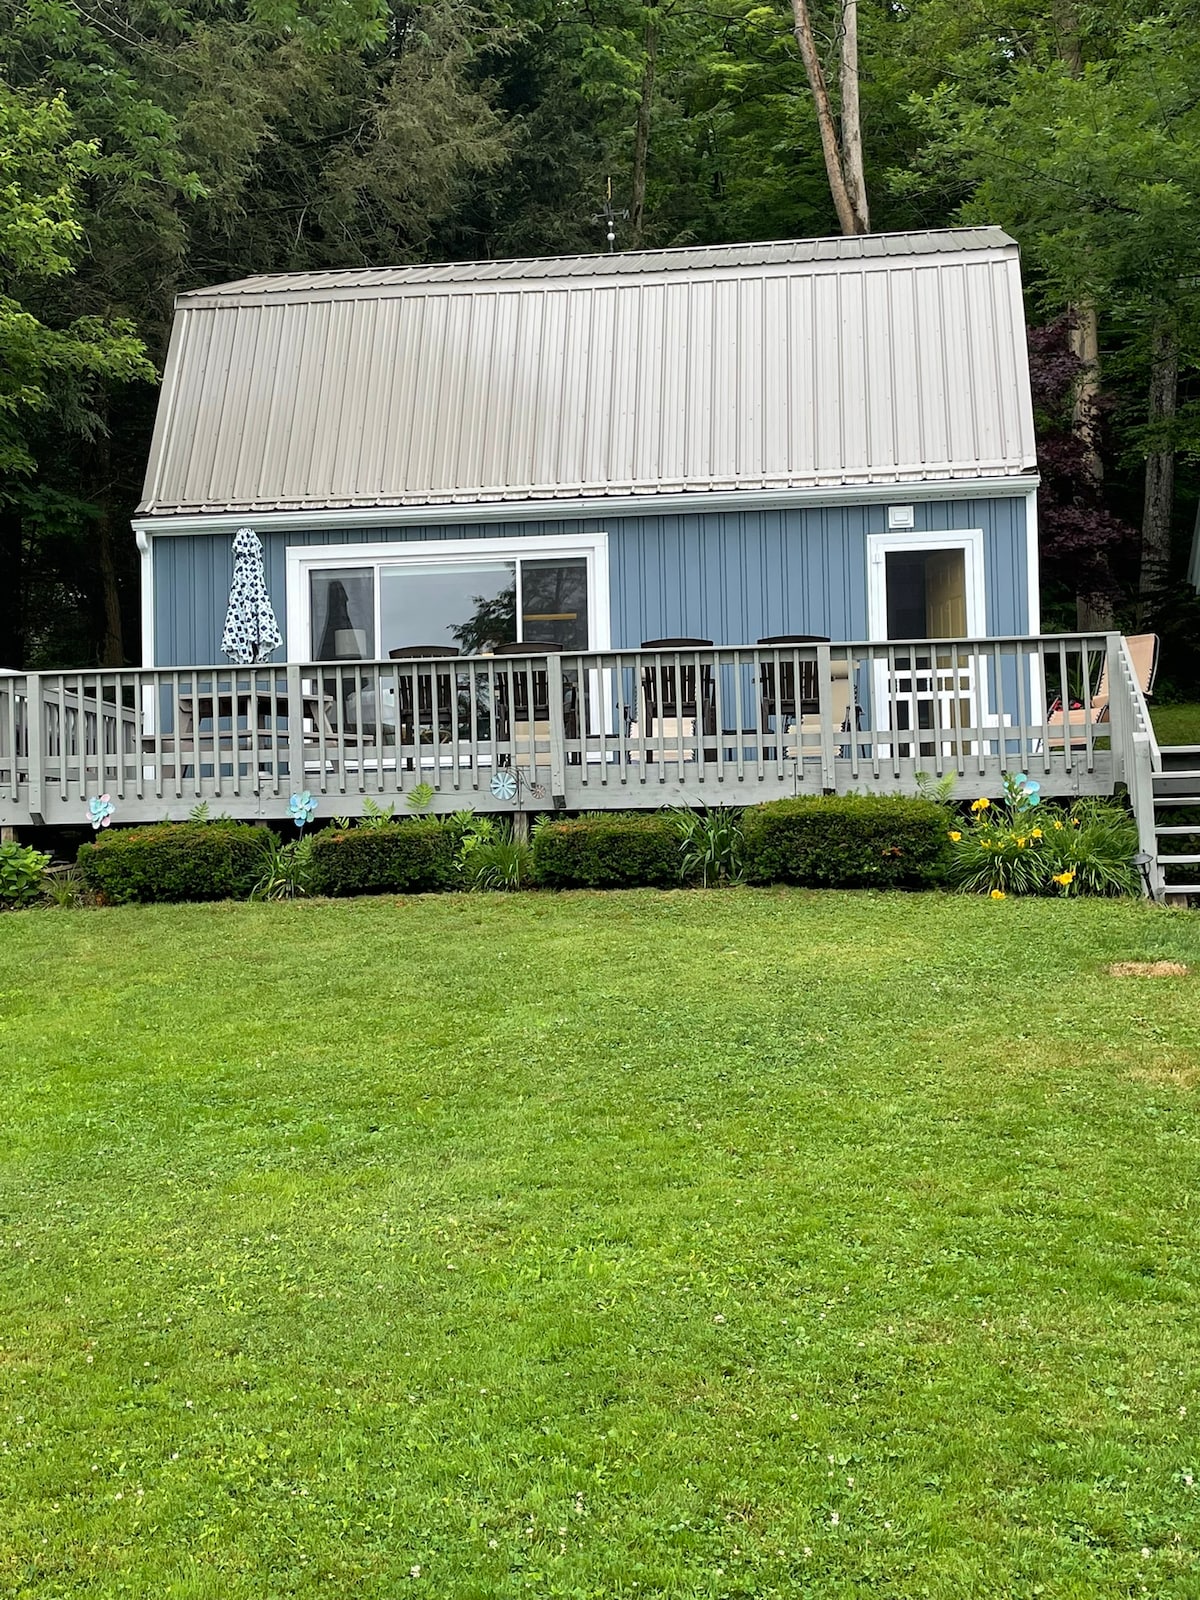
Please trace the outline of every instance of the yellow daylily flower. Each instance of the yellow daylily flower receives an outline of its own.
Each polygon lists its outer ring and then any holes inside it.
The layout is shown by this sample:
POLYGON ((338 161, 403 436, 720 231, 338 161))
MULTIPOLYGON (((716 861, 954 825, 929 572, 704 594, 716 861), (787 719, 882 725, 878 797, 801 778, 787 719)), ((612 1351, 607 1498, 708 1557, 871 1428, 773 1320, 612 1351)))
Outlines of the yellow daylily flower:
POLYGON ((1043 836, 1043 830, 1039 828, 1034 828, 1031 832, 1030 837, 1033 839, 1041 839, 1043 836))
POLYGON ((1067 870, 1059 874, 1054 875, 1052 881, 1062 886, 1067 887, 1073 880, 1076 873, 1072 870, 1067 870))
POLYGON ((1005 891, 998 889, 993 889, 990 894, 990 898, 994 900, 1002 900, 1006 898, 1006 894, 1005 891))
POLYGON ((970 809, 974 812, 978 813, 990 808, 991 801, 985 797, 980 797, 973 802, 970 809))
POLYGON ((960 831, 954 830, 950 830, 948 836, 952 842, 957 843, 961 841, 962 835, 960 831))
POLYGON ((1053 826, 1056 831, 1063 831, 1063 823, 1059 820, 1055 820, 1053 826))

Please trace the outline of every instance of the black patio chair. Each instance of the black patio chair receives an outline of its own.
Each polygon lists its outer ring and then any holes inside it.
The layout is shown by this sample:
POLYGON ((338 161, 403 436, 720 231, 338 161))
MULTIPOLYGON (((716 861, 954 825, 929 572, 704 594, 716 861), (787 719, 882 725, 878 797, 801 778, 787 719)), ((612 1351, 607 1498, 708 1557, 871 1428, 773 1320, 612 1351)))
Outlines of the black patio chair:
POLYGON ((815 714, 819 709, 816 660, 800 661, 797 681, 797 662, 782 655, 794 647, 830 643, 828 636, 794 634, 762 637, 757 640, 759 649, 780 650, 778 692, 776 681, 776 662, 772 659, 760 661, 760 703, 764 728, 769 718, 779 716, 795 720, 798 715, 815 714))
MULTIPOLYGON (((650 737, 658 719, 695 719, 703 734, 716 734, 715 674, 710 663, 700 663, 698 676, 696 663, 680 660, 678 667, 678 682, 675 662, 644 663, 642 669, 642 690, 646 719, 646 736, 650 737), (661 664, 661 693, 659 679, 661 664)), ((641 649, 663 653, 678 652, 681 656, 690 651, 713 648, 712 639, 677 637, 642 641, 641 649)))

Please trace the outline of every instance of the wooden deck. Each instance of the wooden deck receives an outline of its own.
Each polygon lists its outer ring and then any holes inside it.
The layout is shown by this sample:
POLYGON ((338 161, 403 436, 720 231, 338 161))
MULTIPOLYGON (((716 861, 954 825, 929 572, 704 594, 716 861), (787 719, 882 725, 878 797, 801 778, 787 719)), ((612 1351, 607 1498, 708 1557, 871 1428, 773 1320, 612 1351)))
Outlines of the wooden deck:
POLYGON ((489 656, 435 660, 0 675, 0 826, 80 825, 90 797, 108 792, 119 823, 184 817, 201 802, 232 818, 283 819, 291 794, 307 788, 317 799, 319 816, 362 814, 368 801, 405 811, 405 798, 420 784, 433 790, 430 812, 655 808, 665 804, 738 805, 798 794, 917 791, 922 778, 951 776, 956 796, 999 795, 1005 773, 1023 771, 1041 781, 1043 795, 1109 794, 1124 785, 1153 828, 1152 777, 1158 758, 1146 707, 1119 634, 1019 638, 489 656), (501 771, 514 775, 516 798, 493 794, 492 779, 501 771), (1111 694, 1106 707, 1091 698, 1106 661, 1111 694), (1076 705, 1069 727, 1052 705, 1076 705))

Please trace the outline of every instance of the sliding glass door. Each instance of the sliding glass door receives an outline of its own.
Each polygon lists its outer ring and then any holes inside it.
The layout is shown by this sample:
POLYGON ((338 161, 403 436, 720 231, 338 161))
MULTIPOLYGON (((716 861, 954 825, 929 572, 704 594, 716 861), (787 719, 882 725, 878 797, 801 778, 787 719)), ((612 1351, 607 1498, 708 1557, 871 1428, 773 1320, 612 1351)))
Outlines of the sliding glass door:
POLYGON ((450 553, 443 557, 408 558, 390 553, 351 565, 342 560, 323 567, 313 556, 307 559, 309 630, 313 659, 331 661, 383 659, 399 651, 411 652, 425 646, 470 655, 493 653, 500 646, 525 642, 533 652, 542 644, 575 651, 594 647, 590 617, 594 600, 592 563, 587 555, 548 556, 519 554, 473 559, 450 553))

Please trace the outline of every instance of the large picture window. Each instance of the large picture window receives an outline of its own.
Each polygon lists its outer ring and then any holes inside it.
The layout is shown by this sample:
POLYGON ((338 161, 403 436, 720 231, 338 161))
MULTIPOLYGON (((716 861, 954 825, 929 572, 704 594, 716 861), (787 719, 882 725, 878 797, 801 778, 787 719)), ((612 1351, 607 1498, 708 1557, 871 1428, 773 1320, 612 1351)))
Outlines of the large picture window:
POLYGON ((298 604, 307 622, 307 659, 326 661, 372 660, 425 647, 456 649, 462 655, 486 654, 509 644, 554 645, 571 651, 605 648, 608 642, 607 597, 606 535, 599 534, 556 539, 468 541, 409 545, 303 548, 289 550, 289 607, 298 604))

